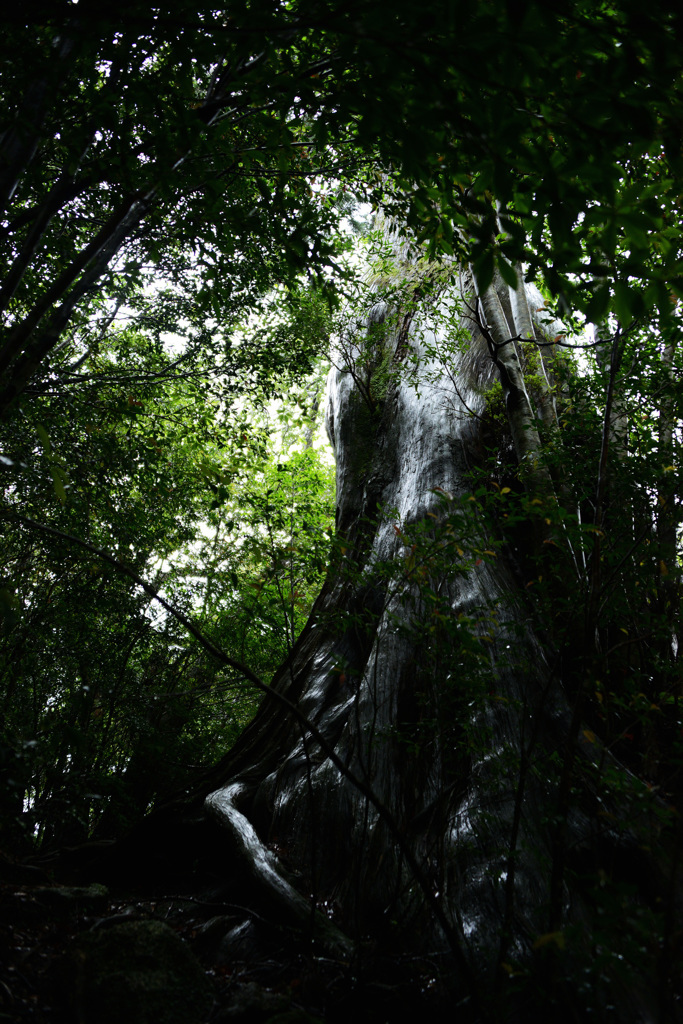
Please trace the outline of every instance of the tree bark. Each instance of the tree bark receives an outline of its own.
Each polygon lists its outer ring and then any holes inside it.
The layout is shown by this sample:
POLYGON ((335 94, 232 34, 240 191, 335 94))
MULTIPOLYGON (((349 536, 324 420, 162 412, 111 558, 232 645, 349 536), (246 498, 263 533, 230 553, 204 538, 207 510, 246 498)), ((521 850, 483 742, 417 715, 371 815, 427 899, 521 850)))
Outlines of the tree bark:
MULTIPOLYGON (((339 931, 320 940, 328 948, 373 942, 385 948, 446 957, 455 988, 471 1003, 473 1020, 500 1015, 500 1000, 514 1000, 512 977, 530 977, 558 1019, 579 1019, 581 999, 567 978, 592 969, 593 884, 580 880, 582 871, 648 872, 658 892, 668 883, 660 863, 645 865, 642 828, 628 804, 638 785, 624 770, 617 795, 598 796, 605 766, 621 771, 587 729, 562 688, 558 652, 541 636, 514 565, 488 539, 489 526, 473 513, 471 470, 487 427, 485 392, 498 373, 528 403, 518 358, 491 358, 491 335, 500 347, 506 327, 499 295, 481 297, 488 324, 479 329, 464 315, 459 330, 470 330, 470 343, 451 351, 452 364, 441 374, 433 352, 450 341, 425 311, 407 318, 376 302, 370 310, 366 337, 354 339, 364 366, 375 365, 361 346, 380 345, 392 368, 383 397, 372 406, 351 367, 333 368, 329 378, 327 424, 337 463, 337 556, 309 622, 271 685, 315 724, 315 737, 269 696, 225 762, 216 769, 206 811, 225 831, 263 890, 300 922, 299 898, 288 900, 289 886, 326 911, 339 931), (420 359, 422 379, 417 384, 401 369, 407 348, 420 359)), ((533 483, 547 484, 540 441, 529 412, 527 430, 519 428, 519 462, 534 454, 533 483)), ((619 1009, 621 1020, 650 1019, 655 1012, 642 977, 619 1009)), ((608 987, 593 998, 598 1006, 615 999, 608 987)))

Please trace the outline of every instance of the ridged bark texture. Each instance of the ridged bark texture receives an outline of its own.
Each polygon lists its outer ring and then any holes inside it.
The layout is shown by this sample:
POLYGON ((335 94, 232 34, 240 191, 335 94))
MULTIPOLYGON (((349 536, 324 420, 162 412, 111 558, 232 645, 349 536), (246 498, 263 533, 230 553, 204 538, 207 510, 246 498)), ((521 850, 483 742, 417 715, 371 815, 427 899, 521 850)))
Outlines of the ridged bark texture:
MULTIPOLYGON (((500 961, 524 961, 550 921, 549 888, 558 785, 557 755, 563 750, 572 714, 551 658, 535 638, 519 583, 501 554, 476 556, 484 529, 470 516, 470 534, 447 546, 451 511, 469 503, 472 463, 485 422, 486 390, 498 373, 481 333, 465 315, 459 327, 471 330, 472 341, 451 351, 449 373, 440 373, 438 361, 423 357, 417 388, 402 368, 407 349, 418 355, 447 342, 418 311, 405 338, 405 322, 378 303, 368 313, 368 336, 352 339, 360 363, 363 344, 378 344, 377 325, 384 321, 383 353, 393 369, 381 400, 370 403, 344 365, 329 374, 327 424, 337 463, 337 528, 339 555, 305 630, 272 684, 303 710, 350 772, 371 788, 392 816, 389 824, 311 737, 268 697, 224 766, 227 785, 209 797, 212 812, 230 816, 229 794, 239 792, 239 814, 249 821, 263 849, 273 852, 302 894, 331 913, 337 926, 354 942, 370 938, 397 949, 452 955, 454 934, 474 975, 481 980, 500 972, 500 961), (453 929, 448 936, 434 914, 427 888, 453 929), (405 862, 408 849, 420 868, 420 879, 405 862)), ((605 841, 605 829, 577 803, 563 827, 564 839, 576 859, 605 841)), ((500 297, 493 292, 483 303, 492 328, 506 330, 500 297)), ((582 899, 565 888, 563 911, 576 919, 584 914, 582 899)), ((590 766, 596 747, 579 735, 578 759, 590 766)), ((347 338, 344 359, 355 357, 347 338)))

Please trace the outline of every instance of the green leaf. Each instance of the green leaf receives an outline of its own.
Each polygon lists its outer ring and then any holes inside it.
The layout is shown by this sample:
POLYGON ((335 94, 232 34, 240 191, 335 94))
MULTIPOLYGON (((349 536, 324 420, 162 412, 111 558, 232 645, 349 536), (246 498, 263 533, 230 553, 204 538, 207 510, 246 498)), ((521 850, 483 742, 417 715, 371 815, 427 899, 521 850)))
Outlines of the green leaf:
POLYGON ((494 259, 493 254, 490 249, 486 249, 475 261, 474 266, 474 272, 478 290, 480 295, 486 292, 492 283, 494 272, 494 259))
POLYGON ((65 482, 67 478, 65 471, 59 466, 53 464, 50 468, 54 486, 55 493, 57 497, 62 504, 66 504, 67 496, 65 486, 65 482))
POLYGON ((42 424, 36 424, 35 429, 41 442, 46 455, 50 458, 52 455, 52 448, 50 439, 47 431, 42 424))
POLYGON ((517 274, 513 266, 502 256, 497 256, 497 263, 501 276, 506 284, 511 288, 516 291, 519 283, 517 274))
POLYGON ((614 309, 622 325, 626 328, 632 322, 637 301, 640 297, 635 294, 626 282, 622 280, 617 280, 614 285, 614 309))
POLYGON ((610 302, 610 288, 605 284, 597 287, 594 291, 591 297, 584 307, 585 314, 588 321, 597 324, 601 322, 607 313, 610 302))

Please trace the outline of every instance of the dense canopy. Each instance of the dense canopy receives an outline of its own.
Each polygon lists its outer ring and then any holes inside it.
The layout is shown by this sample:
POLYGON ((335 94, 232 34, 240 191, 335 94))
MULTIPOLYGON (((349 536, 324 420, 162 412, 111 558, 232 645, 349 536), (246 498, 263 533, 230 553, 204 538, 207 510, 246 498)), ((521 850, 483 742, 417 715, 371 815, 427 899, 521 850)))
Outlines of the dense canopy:
MULTIPOLYGON (((322 953, 301 1004, 334 1020, 350 1005, 333 994, 386 985, 387 1008, 404 982, 416 1005, 447 1013, 456 1001, 473 1020, 508 1020, 510 1014, 675 1020, 678 1006, 681 814, 680 523, 682 228, 683 12, 671 2, 436 0, 432 4, 242 0, 223 8, 193 0, 154 5, 65 0, 23 4, 4 18, 0 35, 0 702, 0 834, 5 862, 51 857, 78 844, 119 841, 114 858, 155 874, 162 845, 170 884, 247 907, 245 921, 214 926, 234 958, 287 959, 271 932, 240 946, 263 916, 322 953), (337 469, 321 438, 324 407, 337 469)), ((375 988, 366 1013, 388 1013, 375 988)))

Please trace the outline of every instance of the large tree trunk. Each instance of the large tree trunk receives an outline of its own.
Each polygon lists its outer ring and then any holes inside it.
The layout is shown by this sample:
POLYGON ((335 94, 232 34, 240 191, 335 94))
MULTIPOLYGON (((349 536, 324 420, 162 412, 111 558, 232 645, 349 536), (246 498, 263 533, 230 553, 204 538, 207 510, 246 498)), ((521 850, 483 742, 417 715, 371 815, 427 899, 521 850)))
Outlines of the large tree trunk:
MULTIPOLYGON (((649 1019, 654 997, 640 977, 622 1004, 611 989, 625 955, 616 944, 591 975, 597 953, 591 932, 598 902, 595 878, 618 877, 625 885, 646 868, 655 891, 664 891, 658 865, 648 862, 635 819, 616 821, 626 805, 599 803, 597 777, 611 761, 590 732, 582 730, 575 700, 564 691, 560 667, 571 663, 540 632, 525 593, 525 576, 539 542, 537 530, 517 530, 521 550, 491 548, 485 520, 477 521, 472 478, 493 420, 486 410, 486 390, 501 373, 519 461, 539 451, 538 435, 511 343, 495 366, 490 347, 520 333, 506 318, 528 303, 510 303, 507 287, 498 280, 485 298, 460 317, 459 331, 469 334, 469 344, 452 345, 457 300, 446 293, 405 314, 376 301, 357 335, 343 339, 329 383, 327 423, 337 462, 337 558, 305 629, 272 685, 296 705, 318 729, 315 737, 270 696, 218 772, 222 782, 206 800, 207 814, 221 825, 268 903, 291 920, 316 927, 321 945, 343 957, 370 940, 386 949, 438 956, 476 1020, 496 1015, 518 993, 520 1011, 532 1010, 528 993, 546 988, 540 1004, 574 1020, 583 1002, 599 1012, 616 1003, 619 1019, 649 1019), (488 322, 477 311, 496 306, 499 322, 488 322), (416 380, 410 356, 421 356, 416 380), (575 978, 589 979, 578 996, 575 978)), ((548 475, 535 463, 522 479, 547 502, 555 501, 548 475)), ((571 577, 573 562, 568 555, 560 570, 571 577)), ((654 969, 643 953, 643 975, 654 969)))

